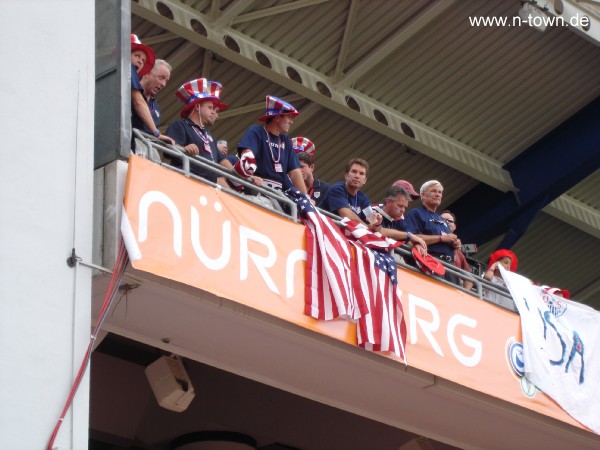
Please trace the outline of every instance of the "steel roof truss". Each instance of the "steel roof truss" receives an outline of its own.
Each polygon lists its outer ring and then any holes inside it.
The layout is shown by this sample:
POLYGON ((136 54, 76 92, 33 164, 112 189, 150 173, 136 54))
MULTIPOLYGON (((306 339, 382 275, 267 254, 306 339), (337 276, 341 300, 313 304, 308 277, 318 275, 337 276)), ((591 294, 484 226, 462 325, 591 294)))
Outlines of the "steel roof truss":
MULTIPOLYGON (((173 21, 158 14, 157 4, 159 0, 140 0, 132 5, 132 12, 202 47, 216 52, 233 62, 263 77, 281 85, 323 106, 388 137, 460 171, 503 192, 515 190, 508 172, 502 168, 502 163, 491 158, 395 110, 388 106, 352 89, 333 89, 332 79, 232 29, 222 30, 212 27, 205 15, 175 0, 161 0, 173 13, 173 21), (192 20, 200 21, 207 30, 207 37, 195 32, 191 26, 192 20), (272 64, 270 69, 260 64, 255 57, 258 50, 266 55, 272 64), (287 73, 288 66, 299 72, 303 83, 298 83, 290 79, 287 73), (228 48, 224 43, 227 36, 235 40, 240 49, 239 53, 228 48), (388 125, 378 122, 374 116, 375 109, 385 115, 388 125), (323 83, 331 92, 331 98, 320 93, 317 83, 323 83), (359 112, 347 106, 348 97, 352 97, 358 105, 359 112), (414 139, 405 134, 402 129, 403 123, 412 129, 415 135, 414 139)), ((215 23, 221 23, 220 17, 215 23)))

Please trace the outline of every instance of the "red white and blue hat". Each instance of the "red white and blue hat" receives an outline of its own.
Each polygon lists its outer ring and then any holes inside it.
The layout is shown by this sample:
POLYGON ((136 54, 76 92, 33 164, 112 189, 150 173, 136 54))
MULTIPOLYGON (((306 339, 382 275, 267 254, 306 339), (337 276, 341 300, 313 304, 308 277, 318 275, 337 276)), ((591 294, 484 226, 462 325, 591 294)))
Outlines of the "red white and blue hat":
POLYGON ((314 157, 315 150, 315 146, 312 141, 305 137, 295 137, 291 139, 292 146, 295 152, 296 153, 305 152, 309 154, 309 156, 314 157))
POLYGON ((138 71, 138 75, 140 79, 146 74, 150 72, 153 67, 155 63, 155 53, 149 46, 143 45, 135 33, 130 35, 131 43, 131 52, 139 50, 143 51, 146 55, 146 61, 143 67, 138 71))
POLYGON ((569 291, 565 289, 561 289, 544 285, 540 287, 549 293, 555 295, 562 295, 562 297, 566 299, 570 299, 570 293, 569 291))
POLYGON ((175 94, 184 104, 184 106, 179 116, 184 118, 189 116, 190 110, 198 103, 208 100, 212 100, 215 107, 218 107, 221 111, 225 110, 228 106, 227 104, 221 103, 220 96, 223 88, 221 84, 215 81, 210 81, 204 78, 201 78, 187 82, 180 87, 175 94))
POLYGON ((294 117, 298 116, 299 112, 290 104, 276 97, 266 95, 266 111, 265 115, 261 116, 258 120, 262 122, 266 122, 268 118, 280 115, 284 115, 288 114, 294 117))

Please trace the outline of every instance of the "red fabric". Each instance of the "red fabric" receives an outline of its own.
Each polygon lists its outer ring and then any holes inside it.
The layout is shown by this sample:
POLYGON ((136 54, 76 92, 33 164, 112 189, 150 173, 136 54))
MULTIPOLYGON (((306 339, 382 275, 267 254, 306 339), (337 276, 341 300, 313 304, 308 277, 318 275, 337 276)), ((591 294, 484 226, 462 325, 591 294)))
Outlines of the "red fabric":
POLYGON ((405 360, 404 350, 407 334, 402 305, 397 287, 397 266, 389 250, 402 244, 370 231, 364 225, 345 219, 341 220, 344 233, 332 220, 315 209, 307 196, 296 189, 290 189, 284 193, 297 204, 299 213, 306 227, 307 270, 306 275, 305 314, 321 320, 330 320, 340 316, 357 322, 358 345, 368 350, 393 352, 405 360))
POLYGON ((308 196, 297 192, 305 198, 294 199, 299 205, 300 210, 305 209, 302 214, 306 228, 307 265, 305 304, 305 314, 320 320, 329 320, 339 317, 343 317, 354 320, 368 312, 367 306, 355 294, 353 288, 357 283, 355 279, 356 272, 353 268, 353 260, 350 244, 337 225, 329 218, 319 213, 310 203, 308 196))
POLYGON ((464 254, 460 250, 456 250, 455 253, 455 258, 454 265, 459 268, 468 272, 472 271, 468 263, 464 254))
POLYGON ((397 267, 392 255, 388 253, 391 249, 398 247, 401 243, 384 237, 378 233, 372 233, 364 225, 344 218, 341 225, 346 229, 345 233, 356 250, 355 271, 358 275, 358 284, 353 288, 363 303, 368 306, 368 313, 362 315, 358 320, 357 333, 358 345, 368 350, 375 351, 392 352, 397 356, 405 359, 405 347, 407 332, 402 305, 397 287, 397 267))
POLYGON ((490 259, 488 264, 488 268, 497 261, 504 257, 511 257, 511 271, 515 273, 517 268, 518 262, 516 255, 512 251, 505 249, 501 249, 494 252, 490 255, 490 259))
POLYGON ((549 287, 544 287, 544 289, 548 291, 550 294, 559 295, 557 294, 562 294, 563 298, 568 299, 570 299, 570 293, 568 290, 564 289, 555 288, 549 287))

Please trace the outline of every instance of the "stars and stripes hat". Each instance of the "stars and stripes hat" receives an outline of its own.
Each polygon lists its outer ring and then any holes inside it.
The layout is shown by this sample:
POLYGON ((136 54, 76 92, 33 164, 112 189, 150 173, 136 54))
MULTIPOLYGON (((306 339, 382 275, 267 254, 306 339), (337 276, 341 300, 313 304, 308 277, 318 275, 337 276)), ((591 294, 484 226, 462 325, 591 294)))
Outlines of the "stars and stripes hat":
POLYGON ((228 105, 221 102, 220 97, 223 88, 221 84, 215 81, 210 81, 204 78, 199 78, 185 83, 179 88, 175 94, 184 104, 184 106, 180 113, 180 117, 184 118, 189 116, 191 109, 198 103, 208 100, 212 100, 215 107, 218 107, 222 111, 226 109, 228 105))
POLYGON ((138 71, 138 75, 140 79, 146 74, 150 72, 153 67, 155 63, 155 53, 149 46, 143 45, 135 33, 130 35, 131 43, 131 52, 139 50, 143 51, 146 55, 146 61, 143 67, 138 71))
POLYGON ((314 158, 315 149, 315 145, 312 141, 305 137, 295 137, 291 139, 292 146, 296 154, 297 153, 304 152, 308 153, 311 158, 314 158))
POLYGON ((258 120, 262 122, 266 122, 268 118, 280 115, 284 115, 288 114, 294 117, 298 116, 299 112, 290 104, 274 96, 266 95, 266 111, 265 115, 261 116, 258 120))

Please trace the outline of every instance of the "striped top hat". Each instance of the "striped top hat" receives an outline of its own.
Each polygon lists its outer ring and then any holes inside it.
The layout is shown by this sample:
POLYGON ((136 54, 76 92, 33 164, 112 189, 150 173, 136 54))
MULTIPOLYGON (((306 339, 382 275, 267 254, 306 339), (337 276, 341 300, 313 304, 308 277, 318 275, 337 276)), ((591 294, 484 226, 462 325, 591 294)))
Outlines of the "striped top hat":
POLYGON ((131 43, 131 52, 139 50, 143 51, 146 55, 146 61, 143 67, 138 71, 138 75, 140 79, 146 74, 150 72, 153 67, 155 63, 155 53, 149 46, 143 45, 135 33, 130 35, 131 43))
POLYGON ((215 107, 218 107, 221 111, 225 110, 228 106, 227 104, 221 103, 220 96, 223 88, 221 84, 215 81, 210 81, 204 78, 200 78, 195 80, 189 81, 182 85, 175 94, 184 104, 184 106, 180 113, 180 117, 184 118, 189 116, 191 109, 198 103, 208 100, 212 100, 215 107))
POLYGON ((266 111, 265 115, 261 116, 258 120, 262 122, 266 122, 268 118, 280 115, 284 115, 288 114, 294 117, 299 115, 298 111, 290 104, 276 97, 267 95, 266 98, 266 111))
POLYGON ((314 157, 315 150, 315 146, 312 141, 305 137, 293 137, 291 141, 295 153, 305 152, 309 154, 313 159, 314 157))

